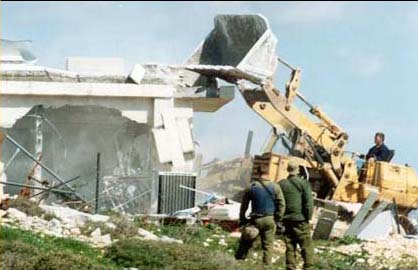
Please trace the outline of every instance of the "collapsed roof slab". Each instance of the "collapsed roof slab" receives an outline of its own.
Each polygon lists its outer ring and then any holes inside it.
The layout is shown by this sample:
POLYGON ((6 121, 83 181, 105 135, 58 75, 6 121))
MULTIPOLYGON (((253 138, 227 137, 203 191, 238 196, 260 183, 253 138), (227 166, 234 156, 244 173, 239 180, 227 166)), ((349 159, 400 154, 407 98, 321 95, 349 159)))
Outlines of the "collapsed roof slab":
POLYGON ((152 102, 154 98, 173 98, 173 88, 169 86, 99 83, 80 83, 17 81, 3 81, 0 83, 1 91, 0 107, 2 114, 0 121, 0 126, 7 128, 11 127, 17 119, 22 118, 33 106, 40 105, 57 108, 67 105, 93 105, 121 110, 123 116, 140 123, 146 123, 150 122, 150 117, 148 112, 152 110, 152 102))
POLYGON ((145 123, 149 121, 146 114, 142 113, 134 114, 135 111, 147 111, 151 108, 146 104, 157 98, 169 99, 173 98, 178 102, 182 104, 188 103, 195 112, 212 112, 217 110, 232 99, 234 89, 230 87, 223 87, 215 91, 210 89, 201 92, 199 87, 183 88, 176 91, 176 87, 169 85, 145 84, 113 83, 102 83, 98 82, 90 83, 66 82, 56 82, 34 81, 23 80, 15 81, 4 80, 0 82, 1 97, 0 104, 2 115, 0 122, 1 127, 10 127, 16 120, 24 115, 35 105, 43 105, 46 107, 59 107, 65 105, 96 105, 120 110, 129 118, 140 123, 145 123))

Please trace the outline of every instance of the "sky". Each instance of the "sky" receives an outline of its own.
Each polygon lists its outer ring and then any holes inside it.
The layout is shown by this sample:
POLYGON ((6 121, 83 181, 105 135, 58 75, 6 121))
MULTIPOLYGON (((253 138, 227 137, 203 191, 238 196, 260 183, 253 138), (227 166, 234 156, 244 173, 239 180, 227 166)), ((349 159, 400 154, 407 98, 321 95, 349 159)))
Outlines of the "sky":
MULTIPOLYGON (((300 91, 310 102, 319 106, 350 135, 348 151, 366 152, 372 145, 375 131, 383 131, 386 135, 386 144, 396 151, 394 161, 403 164, 407 163, 418 169, 418 123, 417 114, 418 90, 418 3, 373 2, 170 2, 27 2, 7 2, 1 1, 1 38, 13 40, 28 39, 32 41, 33 50, 39 60, 37 64, 64 69, 65 57, 72 56, 105 57, 121 57, 125 59, 127 72, 136 63, 155 63, 182 64, 210 31, 213 27, 213 17, 218 14, 248 14, 261 13, 268 19, 272 30, 278 38, 277 54, 291 64, 302 68, 302 79, 300 91)), ((194 120, 194 136, 200 146, 198 150, 203 154, 206 161, 216 158, 229 158, 240 155, 244 152, 246 136, 250 129, 254 131, 252 154, 260 153, 271 127, 246 105, 237 90, 234 100, 214 113, 196 113, 194 120)), ((283 90, 288 73, 286 69, 280 67, 276 85, 283 90)))

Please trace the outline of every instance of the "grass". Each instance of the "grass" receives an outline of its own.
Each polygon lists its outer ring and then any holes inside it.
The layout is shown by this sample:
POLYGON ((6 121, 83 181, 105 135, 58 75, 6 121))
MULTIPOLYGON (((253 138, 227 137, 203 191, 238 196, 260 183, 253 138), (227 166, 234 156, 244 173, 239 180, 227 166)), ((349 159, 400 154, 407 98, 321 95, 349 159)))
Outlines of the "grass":
POLYGON ((162 269, 179 270, 212 270, 225 269, 225 266, 235 267, 236 263, 233 257, 220 252, 209 252, 205 248, 186 244, 162 244, 158 242, 150 241, 145 241, 137 239, 126 239, 117 242, 108 249, 105 256, 113 260, 118 265, 125 267, 134 267, 146 270, 162 269))
POLYGON ((358 244, 362 242, 363 241, 359 239, 359 238, 351 236, 344 236, 344 237, 338 240, 337 239, 337 243, 343 245, 358 244))
MULTIPOLYGON (((229 233, 214 225, 204 227, 196 226, 168 225, 158 226, 150 224, 141 224, 142 227, 151 231, 158 235, 164 235, 178 239, 183 240, 184 244, 170 244, 161 242, 147 241, 129 237, 130 231, 122 231, 120 240, 105 249, 94 248, 84 243, 68 238, 60 238, 45 236, 28 231, 9 227, 1 227, 0 234, 0 253, 2 260, 1 269, 28 270, 56 270, 60 269, 79 270, 83 269, 100 270, 110 270, 134 267, 143 270, 216 270, 220 269, 233 270, 284 269, 284 254, 278 251, 275 255, 280 257, 270 268, 264 268, 261 264, 261 252, 260 245, 257 241, 246 261, 237 261, 232 257, 239 239, 229 237, 229 233), (253 258, 253 253, 258 253, 258 258, 253 258), (220 239, 224 239, 222 245, 220 239)), ((354 243, 358 243, 358 239, 344 238, 336 241, 315 241, 316 253, 314 257, 314 270, 330 269, 339 270, 366 270, 377 269, 367 265, 368 253, 363 253, 352 255, 342 254, 333 250, 333 247, 354 243)), ((402 263, 391 269, 406 270, 416 269, 417 259, 405 258, 402 263)), ((138 226, 140 221, 136 221, 134 225, 138 226)), ((132 220, 128 226, 134 226, 132 220)))
POLYGON ((96 228, 100 228, 101 235, 110 234, 112 239, 118 239, 131 238, 137 236, 138 226, 134 222, 130 220, 126 217, 122 215, 111 215, 109 221, 106 223, 112 223, 116 228, 111 228, 104 222, 97 222, 87 221, 80 229, 81 233, 87 236, 91 234, 96 228))
MULTIPOLYGON (((257 268, 248 268, 243 264, 237 263, 231 254, 207 248, 194 242, 194 244, 170 244, 158 242, 124 238, 106 249, 98 249, 76 240, 65 238, 50 237, 16 228, 2 226, 0 232, 0 253, 2 260, 1 269, 28 270, 50 270, 67 269, 71 270, 90 269, 94 270, 103 269, 119 269, 131 267, 137 267, 144 270, 164 269, 171 270, 210 270, 225 269, 226 265, 236 269, 248 270, 257 268)), ((174 231, 170 228, 166 230, 174 231)), ((206 235, 206 231, 201 236, 206 235)))
POLYGON ((20 229, 2 226, 0 232, 0 252, 2 260, 1 269, 8 270, 55 270, 64 269, 69 270, 92 269, 90 270, 118 269, 116 265, 110 259, 104 258, 101 250, 93 248, 86 244, 69 238, 60 238, 45 236, 20 229))

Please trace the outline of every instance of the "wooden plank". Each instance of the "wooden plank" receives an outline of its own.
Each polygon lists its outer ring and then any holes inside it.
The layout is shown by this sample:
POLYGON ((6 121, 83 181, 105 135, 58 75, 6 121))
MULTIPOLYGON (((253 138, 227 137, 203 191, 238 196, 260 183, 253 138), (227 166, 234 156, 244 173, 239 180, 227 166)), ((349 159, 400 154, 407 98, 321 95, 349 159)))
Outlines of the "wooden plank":
POLYGON ((374 191, 371 191, 369 195, 352 222, 350 226, 344 235, 345 236, 357 236, 360 231, 360 227, 364 219, 378 197, 378 192, 374 191))

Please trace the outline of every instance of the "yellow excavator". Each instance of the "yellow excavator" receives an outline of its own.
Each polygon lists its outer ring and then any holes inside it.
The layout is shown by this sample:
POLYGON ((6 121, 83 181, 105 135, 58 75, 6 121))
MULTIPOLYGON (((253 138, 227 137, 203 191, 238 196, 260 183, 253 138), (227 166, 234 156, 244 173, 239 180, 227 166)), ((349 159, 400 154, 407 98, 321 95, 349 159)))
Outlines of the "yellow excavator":
POLYGON ((239 90, 249 107, 270 124, 273 130, 262 154, 254 157, 253 176, 257 177, 261 173, 268 176, 272 181, 279 181, 287 177, 287 165, 290 159, 298 162, 308 178, 318 198, 348 202, 364 202, 372 190, 378 192, 380 200, 395 201, 402 213, 418 206, 418 178, 413 168, 406 165, 395 164, 388 161, 365 162, 360 170, 357 166, 355 153, 345 151, 349 140, 349 135, 317 106, 311 105, 300 92, 301 69, 293 67, 278 57, 275 52, 277 39, 271 30, 266 19, 260 15, 220 15, 215 18, 215 27, 187 63, 187 69, 196 73, 205 78, 218 78, 236 84, 239 90), (273 84, 276 68, 280 63, 290 69, 290 78, 287 82, 283 91, 273 84), (274 153, 273 148, 280 143, 286 153, 274 153), (309 110, 296 105, 297 98, 309 110))
POLYGON ((311 105, 299 92, 301 69, 292 69, 291 77, 287 83, 285 92, 279 91, 270 81, 261 86, 262 90, 256 92, 252 89, 241 88, 240 91, 250 107, 274 127, 279 126, 286 126, 290 133, 281 133, 273 132, 270 141, 264 150, 264 154, 255 157, 253 170, 255 174, 259 172, 268 174, 270 179, 278 181, 287 177, 287 164, 290 159, 297 161, 309 177, 313 190, 319 197, 338 201, 353 202, 364 202, 371 191, 378 191, 380 200, 395 201, 400 208, 405 210, 418 207, 418 179, 413 168, 405 165, 390 163, 394 151, 387 161, 366 161, 359 170, 356 164, 356 154, 344 151, 349 138, 347 133, 330 119, 319 107, 311 105), (309 109, 310 114, 318 120, 313 120, 295 106, 293 102, 295 98, 299 98, 309 109), (272 152, 273 146, 281 139, 289 154, 285 155, 272 152))

